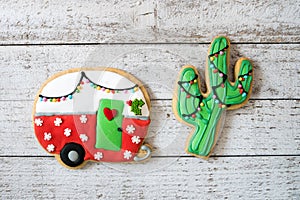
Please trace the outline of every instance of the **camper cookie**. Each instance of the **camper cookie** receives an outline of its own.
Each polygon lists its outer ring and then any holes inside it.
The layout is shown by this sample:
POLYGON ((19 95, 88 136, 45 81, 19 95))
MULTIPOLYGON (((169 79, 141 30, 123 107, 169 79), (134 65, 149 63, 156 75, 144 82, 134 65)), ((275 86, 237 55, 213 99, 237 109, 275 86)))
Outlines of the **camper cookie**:
POLYGON ((110 68, 80 68, 66 71, 57 74, 44 83, 35 100, 33 112, 33 124, 36 137, 43 148, 48 152, 52 154, 65 166, 71 168, 80 168, 88 161, 113 162, 128 162, 141 161, 149 158, 151 154, 151 148, 147 145, 143 144, 150 122, 150 100, 147 92, 140 82, 131 75, 121 70, 110 68))
POLYGON ((244 58, 239 59, 234 70, 235 71, 234 75, 235 81, 231 82, 228 77, 228 61, 230 45, 229 40, 225 37, 220 36, 214 39, 209 49, 208 54, 206 72, 207 91, 205 93, 200 90, 200 77, 195 67, 191 66, 184 66, 180 72, 176 85, 175 94, 173 100, 173 110, 178 120, 194 128, 188 139, 186 147, 186 152, 195 156, 204 158, 208 158, 211 153, 213 148, 216 143, 222 124, 224 117, 225 110, 232 110, 242 107, 249 99, 252 87, 253 73, 253 67, 251 63, 248 59, 244 58))

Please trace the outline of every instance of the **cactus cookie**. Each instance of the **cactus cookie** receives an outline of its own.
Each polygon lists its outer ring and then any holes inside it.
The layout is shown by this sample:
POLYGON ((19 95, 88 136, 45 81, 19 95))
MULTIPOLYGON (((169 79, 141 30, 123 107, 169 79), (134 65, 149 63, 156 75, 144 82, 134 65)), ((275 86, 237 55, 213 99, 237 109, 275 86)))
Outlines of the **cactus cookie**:
POLYGON ((185 66, 181 69, 176 86, 175 93, 173 100, 173 109, 178 120, 194 128, 187 142, 186 148, 186 152, 195 156, 204 158, 208 158, 212 151, 218 137, 218 133, 221 128, 221 122, 224 117, 225 110, 231 110, 239 108, 246 104, 249 98, 252 89, 253 71, 253 67, 250 61, 246 58, 240 58, 235 66, 234 73, 235 82, 231 82, 228 78, 228 71, 230 42, 224 35, 214 38, 209 49, 208 54, 206 70, 206 80, 207 90, 205 93, 200 90, 200 78, 195 66, 185 66))

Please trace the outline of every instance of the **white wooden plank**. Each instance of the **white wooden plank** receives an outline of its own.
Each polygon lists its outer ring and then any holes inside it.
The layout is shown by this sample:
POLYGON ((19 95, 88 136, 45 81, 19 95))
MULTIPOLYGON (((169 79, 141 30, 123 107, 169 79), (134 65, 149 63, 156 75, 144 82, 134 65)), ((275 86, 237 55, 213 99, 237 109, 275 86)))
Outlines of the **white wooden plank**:
MULTIPOLYGON (((159 99, 172 98, 174 85, 179 71, 183 65, 190 64, 197 66, 200 72, 204 72, 207 54, 207 49, 210 45, 93 45, 89 46, 20 46, 0 47, 0 65, 3 78, 0 81, 0 100, 33 100, 39 88, 46 79, 57 72, 71 68, 86 66, 109 66, 123 69, 134 75, 142 81, 147 87, 152 99, 159 99)), ((300 98, 300 75, 298 66, 300 62, 299 54, 300 44, 290 45, 276 45, 260 44, 254 45, 245 44, 241 45, 232 45, 232 66, 240 56, 246 56, 252 59, 255 68, 253 93, 251 97, 256 99, 277 98, 295 99, 300 98)))
POLYGON ((171 158, 154 158, 143 164, 102 164, 91 163, 81 170, 69 170, 65 169, 56 162, 54 158, 18 158, 2 157, 0 160, 0 172, 1 176, 0 183, 0 193, 2 198, 7 199, 96 199, 100 198, 107 199, 197 199, 201 198, 206 199, 298 199, 300 195, 300 171, 299 167, 300 161, 300 157, 260 157, 246 158, 240 157, 211 159, 207 162, 197 158, 179 158, 175 160, 171 158), (171 161, 171 164, 165 165, 171 161))
POLYGON ((60 1, 35 1, 31 2, 10 0, 0 5, 0 38, 1 44, 36 43, 84 43, 88 42, 109 43, 127 43, 186 42, 209 42, 215 35, 224 34, 230 36, 234 42, 300 42, 299 15, 299 1, 287 1, 282 0, 274 2, 240 1, 190 1, 179 0, 175 1, 138 1, 134 0, 122 1, 80 1, 74 0, 66 2, 60 1))
MULTIPOLYGON (((251 101, 244 107, 238 110, 232 111, 228 111, 224 127, 216 147, 213 152, 213 155, 273 155, 300 154, 300 142, 299 127, 300 121, 299 114, 300 101, 294 100, 258 100, 251 101)), ((0 134, 0 155, 4 156, 31 155, 48 155, 40 146, 35 138, 31 118, 32 101, 1 101, 0 134)), ((154 156, 174 156, 185 155, 184 148, 186 140, 191 130, 191 128, 178 122, 173 114, 170 100, 163 101, 152 101, 152 112, 151 116, 152 120, 149 130, 148 138, 146 141, 154 147, 154 156)))
POLYGON ((298 199, 300 195, 300 153, 299 116, 300 80, 299 57, 300 43, 299 1, 258 2, 254 1, 195 1, 191 2, 180 0, 166 2, 129 0, 125 1, 51 1, 10 1, 0 4, 0 44, 9 46, 0 46, 0 65, 2 77, 0 81, 0 139, 0 197, 6 199, 197 199, 298 199), (142 164, 124 164, 90 163, 82 170, 72 171, 65 169, 43 150, 35 139, 31 122, 31 110, 35 94, 44 80, 56 72, 74 67, 105 65, 124 69, 136 76, 145 83, 153 100, 152 119, 148 142, 154 146, 154 157, 142 164), (228 111, 224 128, 212 157, 207 161, 187 156, 183 150, 187 135, 192 129, 176 121, 172 112, 170 100, 178 70, 185 64, 194 64, 203 73, 208 45, 196 43, 209 43, 213 37, 220 34, 227 35, 236 44, 232 45, 232 64, 238 57, 246 56, 252 59, 255 67, 255 75, 252 99, 245 107, 236 111, 228 111), (9 44, 107 43, 104 45, 93 45, 13 46, 9 44), (154 45, 123 45, 119 43, 167 43, 154 45), (295 43, 293 44, 248 44, 250 43, 295 43), (181 45, 169 43, 186 43, 181 45))

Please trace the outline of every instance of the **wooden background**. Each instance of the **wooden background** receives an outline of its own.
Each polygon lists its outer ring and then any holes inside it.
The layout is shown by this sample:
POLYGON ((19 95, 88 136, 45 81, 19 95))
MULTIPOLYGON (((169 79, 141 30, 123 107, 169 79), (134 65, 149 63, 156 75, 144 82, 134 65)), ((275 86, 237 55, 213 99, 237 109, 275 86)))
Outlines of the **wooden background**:
POLYGON ((300 199, 300 120, 299 116, 300 98, 300 0, 258 1, 186 1, 182 0, 164 2, 151 0, 103 1, 24 1, 8 0, 0 4, 0 46, 1 88, 0 165, 0 194, 3 199, 164 199, 300 199), (44 80, 59 71, 81 66, 109 66, 127 70, 145 83, 152 100, 152 121, 147 142, 153 145, 154 149, 153 157, 147 162, 142 164, 122 164, 90 163, 81 170, 74 171, 63 168, 55 159, 41 148, 35 138, 31 120, 31 112, 35 95, 44 80), (191 128, 177 122, 171 110, 172 93, 176 76, 182 65, 193 63, 203 74, 207 50, 213 37, 221 34, 231 38, 231 65, 241 56, 249 57, 253 61, 255 72, 253 94, 248 104, 241 109, 227 112, 224 128, 211 158, 206 161, 186 155, 184 151, 185 142, 191 128))

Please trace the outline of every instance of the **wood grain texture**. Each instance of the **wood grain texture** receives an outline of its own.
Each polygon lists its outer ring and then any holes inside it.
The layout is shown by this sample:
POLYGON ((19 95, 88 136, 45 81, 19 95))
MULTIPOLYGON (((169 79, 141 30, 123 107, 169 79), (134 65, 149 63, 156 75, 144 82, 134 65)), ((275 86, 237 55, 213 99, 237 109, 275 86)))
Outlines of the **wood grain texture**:
MULTIPOLYGON (((152 99, 171 99, 173 95, 174 85, 180 68, 184 65, 190 64, 195 65, 203 75, 206 63, 208 45, 92 45, 88 46, 50 46, 0 47, 0 58, 2 61, 0 64, 2 75, 7 78, 0 80, 0 100, 33 100, 39 88, 44 81, 57 72, 71 68, 87 66, 109 66, 123 69, 132 74, 143 82, 148 90, 152 99)), ((300 50, 300 44, 288 45, 268 45, 264 44, 238 45, 233 44, 231 50, 232 55, 231 64, 232 67, 239 57, 248 57, 252 59, 255 70, 253 93, 251 98, 260 99, 276 99, 280 98, 291 99, 300 99, 300 69, 298 66, 300 62, 299 54, 300 50)))
POLYGON ((300 42, 299 14, 300 10, 298 0, 285 2, 284 0, 267 2, 251 1, 187 1, 182 0, 174 1, 146 1, 142 0, 112 1, 80 1, 74 0, 62 3, 58 1, 34 1, 30 2, 10 0, 1 4, 0 23, 0 38, 1 44, 15 44, 24 43, 28 44, 45 43, 159 43, 195 43, 204 42, 209 43, 213 37, 220 34, 229 36, 236 42, 300 42))
MULTIPOLYGON (((273 155, 300 154, 300 141, 299 128, 300 120, 299 116, 300 100, 289 101, 291 100, 280 101, 276 100, 256 100, 249 103, 244 107, 240 109, 232 111, 227 111, 225 124, 217 145, 212 155, 273 155)), ((0 156, 29 156, 33 155, 42 156, 48 155, 40 146, 36 140, 33 131, 31 116, 33 101, 3 101, 1 109, 2 116, 0 119, 2 125, 0 128, 0 156)), ((154 156, 172 156, 185 155, 184 148, 187 137, 191 131, 191 128, 178 122, 175 117, 172 111, 172 102, 169 100, 152 101, 151 121, 147 142, 154 146, 154 156)))
POLYGON ((85 169, 74 171, 64 169, 52 158, 0 158, 1 165, 0 172, 2 176, 0 180, 1 197, 5 199, 114 199, 197 199, 201 198, 210 199, 262 199, 299 199, 300 190, 299 188, 300 180, 299 175, 300 171, 299 167, 300 157, 286 156, 288 157, 232 158, 212 158, 208 162, 195 158, 153 158, 149 162, 142 164, 112 164, 106 165, 102 163, 87 165, 85 169), (164 164, 169 161, 168 167, 164 164))
POLYGON ((58 1, 24 1, 8 0, 0 4, 0 66, 1 70, 0 91, 0 198, 5 199, 255 199, 299 199, 300 195, 300 111, 300 73, 299 63, 300 41, 299 0, 291 1, 280 0, 267 2, 254 0, 194 1, 176 0, 172 1, 140 0, 112 1, 84 0, 58 1), (152 121, 147 141, 154 146, 153 156, 148 162, 135 164, 88 163, 83 170, 71 171, 59 165, 56 160, 41 148, 35 138, 31 120, 31 112, 35 95, 44 80, 59 71, 82 66, 109 66, 126 70, 144 82, 152 100, 152 121), (171 106, 174 84, 180 69, 183 65, 191 64, 197 67, 203 75, 209 44, 212 38, 220 34, 228 36, 231 41, 231 66, 235 63, 239 57, 247 57, 252 60, 255 71, 253 93, 249 103, 241 109, 227 112, 225 124, 221 135, 210 159, 206 161, 186 155, 184 151, 185 142, 191 128, 178 122, 172 113, 171 106))

